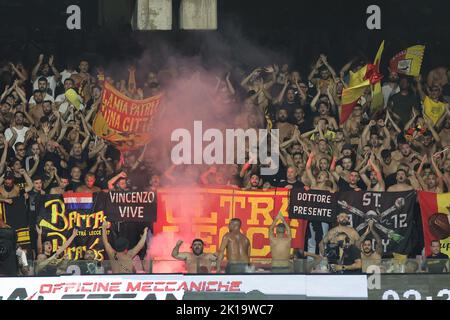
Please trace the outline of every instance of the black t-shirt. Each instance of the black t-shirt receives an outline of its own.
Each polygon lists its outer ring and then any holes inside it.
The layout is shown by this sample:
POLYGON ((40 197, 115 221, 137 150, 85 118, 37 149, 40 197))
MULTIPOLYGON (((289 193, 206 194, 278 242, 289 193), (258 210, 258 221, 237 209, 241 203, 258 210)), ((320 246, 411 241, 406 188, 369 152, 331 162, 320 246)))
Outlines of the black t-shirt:
POLYGON ((26 181, 24 177, 23 176, 17 177, 19 176, 15 176, 14 179, 14 184, 19 187, 19 188, 22 194, 24 192, 26 184, 26 181))
POLYGON ((400 117, 400 123, 397 124, 402 128, 408 122, 411 117, 412 108, 415 106, 417 107, 419 106, 419 102, 417 98, 414 94, 410 93, 405 96, 400 93, 395 94, 390 98, 390 102, 392 105, 391 109, 400 117))
POLYGON ((130 185, 133 191, 134 190, 141 190, 148 186, 150 178, 146 169, 145 166, 141 166, 139 167, 128 174, 128 180, 130 181, 130 185))
POLYGON ((73 168, 74 166, 78 166, 82 171, 83 174, 87 173, 87 172, 89 169, 88 163, 89 161, 89 153, 87 149, 84 149, 81 154, 79 158, 73 157, 75 156, 70 156, 68 162, 68 168, 73 168))
POLYGON ((105 153, 105 158, 110 158, 114 161, 118 161, 120 160, 120 156, 121 154, 119 150, 113 146, 109 145, 108 146, 105 153))
MULTIPOLYGON (((348 191, 355 191, 355 189, 350 186, 350 184, 341 177, 340 177, 337 184, 339 191, 345 192, 348 191)), ((361 189, 361 190, 365 190, 366 188, 365 184, 360 180, 357 184, 357 187, 361 189)))
MULTIPOLYGON (((348 266, 354 264, 357 259, 361 259, 361 253, 359 249, 355 246, 351 244, 348 248, 344 248, 342 257, 340 259, 341 263, 339 264, 346 266, 348 266)), ((363 269, 357 269, 355 270, 346 270, 342 272, 345 274, 361 273, 363 269)))
MULTIPOLYGON (((25 164, 24 168, 29 172, 34 166, 35 162, 34 158, 31 156, 30 156, 25 159, 25 164)), ((44 162, 40 160, 37 167, 36 172, 35 170, 35 175, 42 176, 44 173, 44 162)))
MULTIPOLYGON (((52 161, 54 166, 57 168, 58 173, 59 175, 62 171, 62 168, 60 164, 61 160, 62 160, 60 156, 57 152, 51 152, 53 153, 47 152, 41 161, 42 165, 44 166, 46 161, 52 161)), ((40 172, 41 176, 43 173, 44 172, 40 172)))
POLYGON ((296 101, 292 102, 288 102, 286 101, 281 104, 280 108, 284 108, 288 110, 289 119, 290 118, 292 118, 295 109, 301 107, 299 103, 296 101))
POLYGON ((70 182, 66 188, 66 191, 71 191, 75 192, 78 187, 84 184, 84 183, 80 181, 81 182, 70 181, 70 182))
POLYGON ((306 118, 305 121, 300 124, 296 123, 297 122, 292 122, 293 124, 298 126, 299 130, 302 134, 308 132, 312 130, 312 121, 308 121, 306 118))
POLYGON ((426 264, 428 268, 428 272, 431 273, 440 273, 445 272, 447 271, 447 267, 446 265, 448 261, 449 257, 447 255, 440 252, 436 255, 431 255, 427 257, 426 264))
POLYGON ((295 183, 291 183, 286 180, 282 180, 278 183, 278 187, 280 187, 284 188, 290 185, 292 188, 296 188, 296 189, 300 188, 304 188, 305 185, 300 181, 297 180, 295 183))
MULTIPOLYGON (((55 187, 58 187, 59 185, 56 179, 57 178, 53 178, 53 179, 46 189, 43 190, 47 193, 50 193, 50 190, 55 187)), ((50 180, 50 176, 49 176, 46 174, 45 173, 42 177, 44 181, 46 181, 50 180)))

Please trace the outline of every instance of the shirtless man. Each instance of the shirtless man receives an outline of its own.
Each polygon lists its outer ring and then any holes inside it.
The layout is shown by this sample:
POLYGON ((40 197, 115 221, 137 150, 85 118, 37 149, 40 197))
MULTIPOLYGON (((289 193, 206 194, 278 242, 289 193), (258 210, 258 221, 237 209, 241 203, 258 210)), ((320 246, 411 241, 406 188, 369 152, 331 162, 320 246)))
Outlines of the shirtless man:
POLYGON ((193 252, 184 252, 180 253, 179 249, 183 242, 182 239, 178 241, 172 252, 172 257, 178 260, 185 261, 186 265, 187 273, 195 274, 200 273, 210 273, 213 263, 217 261, 217 256, 214 254, 208 254, 203 252, 204 244, 201 239, 194 239, 191 246, 193 252))
POLYGON ((316 178, 312 173, 311 166, 314 161, 315 153, 311 152, 308 158, 308 160, 306 166, 306 172, 307 176, 311 183, 311 189, 316 190, 321 190, 333 192, 337 190, 336 189, 332 182, 330 181, 328 172, 323 170, 318 173, 316 178))
POLYGON ((288 122, 288 110, 284 108, 280 107, 277 112, 277 121, 274 127, 274 129, 279 129, 279 138, 280 144, 284 142, 285 140, 289 140, 293 135, 294 134, 295 126, 288 122))
POLYGON ((380 265, 381 261, 382 249, 381 239, 375 230, 373 226, 374 222, 371 220, 368 222, 368 226, 366 230, 359 240, 361 250, 362 268, 363 272, 366 272, 368 266, 373 265, 380 265), (375 251, 373 248, 372 239, 367 239, 368 234, 372 234, 372 236, 375 241, 375 251))
POLYGON ((237 218, 230 219, 229 228, 229 232, 223 236, 218 255, 217 270, 220 272, 222 269, 221 264, 223 260, 225 253, 225 249, 227 252, 227 257, 228 263, 226 269, 226 273, 245 273, 248 265, 250 261, 250 252, 251 248, 249 239, 245 235, 240 232, 241 220, 237 218))
POLYGON ((105 250, 107 253, 110 260, 112 271, 113 274, 128 273, 134 273, 133 259, 140 251, 144 246, 146 241, 148 229, 146 226, 140 240, 135 247, 130 250, 128 248, 129 243, 127 239, 121 238, 116 239, 115 244, 115 251, 108 241, 107 232, 108 223, 105 219, 102 225, 102 239, 105 250))
POLYGON ((385 185, 381 172, 379 168, 375 163, 373 155, 373 153, 366 166, 360 170, 360 176, 363 181, 366 185, 367 187, 367 191, 375 191, 380 192, 385 191, 385 185), (369 167, 371 168, 370 175, 371 176, 367 177, 366 172, 369 167))
POLYGON ((403 169, 398 169, 396 175, 396 184, 391 186, 386 190, 389 192, 393 192, 408 191, 413 190, 413 187, 408 183, 407 178, 407 172, 403 169))
MULTIPOLYGON (((448 147, 450 147, 450 111, 447 110, 447 114, 446 116, 442 118, 443 128, 440 130, 439 135, 443 148, 448 147)), ((437 125, 437 127, 441 127, 442 125, 437 125)))
POLYGON ((64 175, 60 177, 60 182, 58 186, 56 187, 52 187, 50 191, 50 194, 63 194, 66 192, 66 188, 69 184, 69 178, 65 175, 64 175))
POLYGON ((378 159, 382 159, 380 161, 384 175, 387 176, 393 174, 395 174, 397 170, 400 163, 396 160, 392 159, 391 152, 387 149, 383 149, 385 150, 381 150, 381 152, 377 153, 377 155, 378 159))
POLYGON ((341 233, 346 233, 350 239, 352 244, 356 244, 360 237, 357 231, 353 228, 349 226, 350 223, 348 214, 342 211, 337 217, 337 221, 338 225, 331 229, 327 233, 319 244, 320 253, 323 257, 325 245, 331 242, 332 243, 336 243, 337 236, 341 233))
POLYGON ((76 189, 76 192, 98 192, 102 190, 98 187, 94 185, 96 179, 95 174, 91 173, 87 173, 84 180, 85 182, 85 184, 80 186, 76 189))
POLYGON ((288 273, 292 272, 292 266, 290 262, 290 253, 292 236, 289 224, 285 220, 283 216, 281 210, 273 220, 273 221, 269 229, 269 237, 271 250, 272 260, 272 273, 288 273), (282 222, 277 225, 276 223, 279 219, 282 222), (276 233, 274 236, 274 229, 276 229, 276 233))

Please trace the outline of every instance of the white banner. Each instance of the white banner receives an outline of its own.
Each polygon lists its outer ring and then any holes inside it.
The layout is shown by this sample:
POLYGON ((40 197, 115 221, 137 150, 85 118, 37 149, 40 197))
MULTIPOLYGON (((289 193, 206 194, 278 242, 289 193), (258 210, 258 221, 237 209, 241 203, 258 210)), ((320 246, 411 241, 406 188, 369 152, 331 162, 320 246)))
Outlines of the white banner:
POLYGON ((101 300, 105 299, 124 300, 165 300, 169 294, 180 301, 186 293, 238 293, 247 294, 252 291, 258 291, 263 294, 272 295, 291 295, 316 298, 368 298, 366 275, 234 275, 186 276, 178 275, 115 275, 93 276, 80 276, 0 278, 0 300, 75 300, 90 299, 101 300))

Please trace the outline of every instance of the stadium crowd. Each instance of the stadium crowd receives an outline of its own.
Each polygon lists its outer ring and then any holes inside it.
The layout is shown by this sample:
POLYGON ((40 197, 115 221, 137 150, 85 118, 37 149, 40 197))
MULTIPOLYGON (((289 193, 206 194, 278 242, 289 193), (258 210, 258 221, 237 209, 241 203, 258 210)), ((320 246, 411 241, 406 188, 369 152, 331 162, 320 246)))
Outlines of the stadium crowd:
MULTIPOLYGON (((320 55, 305 75, 288 64, 261 66, 246 74, 231 71, 217 76, 216 90, 211 94, 222 103, 239 105, 234 122, 236 128, 279 128, 281 168, 275 176, 260 175, 261 164, 225 165, 204 165, 200 171, 197 167, 168 165, 164 168, 156 167, 154 161, 159 151, 151 146, 123 154, 110 143, 97 137, 92 128, 94 118, 101 105, 103 80, 112 83, 121 92, 132 99, 144 99, 166 90, 160 75, 176 77, 184 66, 171 66, 169 72, 162 66, 148 73, 142 83, 136 83, 136 67, 128 68, 128 79, 115 78, 105 70, 93 67, 87 59, 79 59, 75 65, 58 66, 58 57, 41 55, 37 57, 35 65, 28 68, 19 61, 3 61, 0 66, 0 201, 9 204, 12 198, 25 195, 34 250, 26 255, 41 263, 41 269, 59 257, 76 236, 76 229, 66 243, 53 252, 50 242, 41 240, 41 229, 36 226, 36 209, 41 195, 71 192, 94 192, 102 190, 156 190, 162 186, 179 185, 228 185, 250 190, 278 187, 291 188, 303 187, 317 190, 340 191, 394 191, 423 190, 438 193, 450 192, 450 70, 443 67, 430 70, 426 76, 413 78, 388 71, 382 81, 384 107, 373 113, 371 91, 367 90, 344 123, 340 124, 339 113, 343 89, 348 87, 349 72, 356 72, 369 62, 356 57, 339 70, 331 65, 326 55, 320 55), (81 104, 76 108, 64 93, 72 88, 78 93, 81 104)), ((347 266, 336 264, 335 270, 361 270, 361 258, 380 259, 379 244, 368 239, 378 239, 375 230, 369 227, 362 237, 356 237, 345 214, 340 214, 335 229, 324 223, 310 223, 306 250, 297 252, 298 257, 320 258, 327 242, 342 242, 349 252, 347 266)), ((208 272, 212 261, 222 262, 225 250, 248 250, 248 239, 239 232, 239 221, 231 221, 227 240, 231 247, 222 246, 217 255, 203 256, 203 242, 199 239, 192 244, 193 254, 201 255, 208 272)), ((114 249, 104 237, 105 248, 110 260, 119 261, 113 272, 132 272, 131 259, 145 246, 146 230, 134 248, 128 248, 128 242, 116 242, 114 249)), ((271 228, 278 236, 271 235, 272 255, 283 260, 290 245, 282 235, 286 233, 290 237, 289 226, 282 223, 271 228)), ((198 261, 188 253, 179 253, 180 242, 171 254, 177 259, 191 261, 188 270, 197 271, 198 261)), ((237 264, 232 272, 243 272, 242 265, 237 264)), ((85 260, 93 260, 92 252, 86 251, 85 260)), ((284 269, 284 265, 273 264, 274 268, 284 269)), ((434 249, 433 254, 442 258, 442 254, 434 249)))

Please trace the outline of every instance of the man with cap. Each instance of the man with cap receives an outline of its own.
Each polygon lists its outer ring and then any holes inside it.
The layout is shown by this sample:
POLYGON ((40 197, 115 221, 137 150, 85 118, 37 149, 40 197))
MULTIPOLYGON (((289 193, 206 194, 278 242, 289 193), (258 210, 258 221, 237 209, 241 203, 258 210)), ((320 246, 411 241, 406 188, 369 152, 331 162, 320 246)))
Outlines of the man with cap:
POLYGON ((178 240, 172 252, 172 257, 178 260, 185 261, 186 265, 187 273, 211 273, 212 265, 216 262, 217 258, 216 254, 203 253, 204 246, 204 242, 200 239, 194 239, 191 246, 192 252, 179 252, 179 250, 184 241, 178 240))

